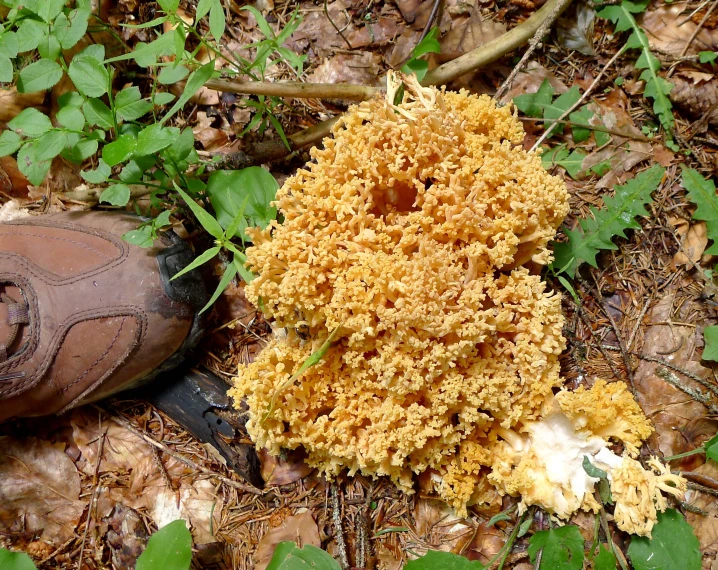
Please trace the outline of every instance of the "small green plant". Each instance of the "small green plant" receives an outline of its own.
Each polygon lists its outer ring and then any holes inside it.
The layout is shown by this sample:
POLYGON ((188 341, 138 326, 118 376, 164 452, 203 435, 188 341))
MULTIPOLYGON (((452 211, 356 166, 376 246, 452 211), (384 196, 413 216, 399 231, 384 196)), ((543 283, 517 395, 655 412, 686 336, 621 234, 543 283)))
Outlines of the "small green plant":
POLYGON ((301 548, 291 541, 285 541, 279 543, 275 549, 273 556, 266 570, 341 570, 341 566, 329 554, 322 550, 311 545, 306 545, 301 548))
POLYGON ((651 52, 648 38, 636 21, 634 15, 645 12, 650 0, 640 0, 636 2, 629 0, 624 0, 619 4, 606 6, 596 12, 598 16, 612 21, 616 26, 616 33, 631 30, 631 34, 623 48, 624 52, 633 48, 640 50, 640 55, 635 64, 637 69, 642 70, 640 79, 645 82, 644 95, 653 100, 653 109, 666 133, 666 146, 675 151, 679 150, 673 139, 672 134, 675 121, 672 110, 672 104, 668 96, 674 85, 657 74, 661 68, 661 61, 651 52))
POLYGON ((432 27, 428 34, 415 46, 411 52, 409 60, 402 66, 401 71, 408 74, 415 73, 418 80, 420 81, 424 78, 428 71, 428 62, 420 57, 430 53, 440 53, 441 49, 438 39, 440 31, 438 27, 432 27))
POLYGON ((632 537, 628 550, 628 555, 635 570, 700 570, 702 566, 702 558, 699 542, 694 533, 692 528, 680 513, 674 509, 670 509, 658 514, 658 523, 653 527, 651 540, 645 537, 632 537))

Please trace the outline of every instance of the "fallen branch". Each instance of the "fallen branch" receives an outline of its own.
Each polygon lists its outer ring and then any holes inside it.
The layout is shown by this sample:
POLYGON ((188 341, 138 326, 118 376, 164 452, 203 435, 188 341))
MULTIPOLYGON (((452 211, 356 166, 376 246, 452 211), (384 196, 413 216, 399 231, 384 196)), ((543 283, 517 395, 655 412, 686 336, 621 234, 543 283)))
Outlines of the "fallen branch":
POLYGON ((370 99, 382 90, 378 87, 357 84, 337 83, 333 84, 321 83, 237 81, 218 79, 208 80, 205 86, 210 89, 237 94, 275 96, 285 98, 306 98, 327 99, 364 100, 370 99))

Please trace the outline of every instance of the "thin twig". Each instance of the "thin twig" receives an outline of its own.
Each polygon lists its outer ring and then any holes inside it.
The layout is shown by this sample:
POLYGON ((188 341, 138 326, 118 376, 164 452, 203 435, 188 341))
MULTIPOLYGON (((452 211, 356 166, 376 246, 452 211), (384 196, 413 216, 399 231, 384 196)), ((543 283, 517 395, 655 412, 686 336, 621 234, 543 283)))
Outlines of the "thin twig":
MULTIPOLYGON (((618 50, 614 55, 602 69, 588 88, 583 94, 579 100, 568 109, 562 113, 558 120, 562 120, 567 117, 584 102, 596 87, 608 69, 618 58, 622 54, 622 50, 618 50)), ((558 124, 558 122, 553 122, 545 131, 534 144, 529 152, 535 151, 541 144, 545 140, 550 136, 558 124)))
MULTIPOLYGON (((516 76, 531 56, 549 30, 553 23, 570 4, 572 0, 557 0, 553 2, 549 1, 527 21, 531 20, 534 16, 538 16, 541 11, 545 10, 535 31, 530 38, 529 43, 529 47, 523 55, 521 59, 504 82, 499 88, 494 96, 495 100, 500 100, 503 95, 508 91, 516 76)), ((499 38, 500 39, 512 32, 508 32, 499 38)))
POLYGON ((713 12, 718 6, 718 0, 715 0, 709 8, 706 13, 703 17, 690 37, 687 41, 679 55, 684 57, 691 44, 700 32, 710 16, 713 12))
POLYGON ((331 485, 330 494, 331 492, 332 510, 332 518, 335 529, 335 534, 339 555, 343 570, 347 570, 350 567, 347 550, 347 546, 345 540, 342 525, 342 517, 338 491, 338 485, 335 480, 331 485))
MULTIPOLYGON (((417 44, 426 38, 432 27, 434 22, 443 10, 444 0, 435 0, 431 11, 422 33, 418 40, 417 44)), ((441 19, 439 16, 439 25, 441 19)))
MULTIPOLYGON (((82 570, 84 552, 89 530, 93 521, 93 511, 96 501, 98 492, 100 487, 98 477, 104 446, 106 436, 109 426, 101 434, 98 445, 97 458, 94 471, 93 480, 93 491, 88 508, 88 513, 85 528, 78 558, 78 564, 77 569, 82 570)), ((102 419, 100 415, 100 431, 102 431, 102 419)))
POLYGON ((333 28, 334 28, 344 41, 347 45, 351 51, 353 47, 346 37, 344 36, 343 32, 334 22, 329 14, 328 7, 328 0, 324 0, 323 5, 323 11, 333 28))
MULTIPOLYGON (((597 347, 606 361, 612 372, 617 379, 622 379, 622 376, 607 353, 604 345, 598 343, 597 347)), ((581 306, 577 306, 576 308, 580 319, 589 332, 592 337, 594 336, 593 330, 588 316, 585 311, 581 306)))
POLYGON ((645 316, 653 300, 653 293, 650 299, 643 306, 640 312, 637 320, 634 326, 626 345, 626 349, 630 351, 632 349, 635 338, 645 316))
POLYGON ((235 81, 220 79, 211 79, 204 85, 208 88, 224 92, 247 95, 259 95, 274 96, 286 98, 335 99, 355 100, 359 101, 370 99, 380 92, 382 88, 358 84, 342 83, 306 83, 293 81, 279 82, 235 81))

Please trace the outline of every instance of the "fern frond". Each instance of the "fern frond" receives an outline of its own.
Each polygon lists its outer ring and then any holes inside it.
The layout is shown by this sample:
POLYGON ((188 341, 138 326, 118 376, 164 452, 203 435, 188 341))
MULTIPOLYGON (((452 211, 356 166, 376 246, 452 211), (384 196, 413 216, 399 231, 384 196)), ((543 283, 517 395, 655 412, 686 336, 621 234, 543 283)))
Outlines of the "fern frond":
POLYGON ((600 250, 615 250, 619 248, 611 241, 615 237, 626 237, 625 231, 629 229, 639 229, 640 226, 635 217, 648 215, 645 206, 652 201, 651 195, 659 186, 665 171, 662 167, 655 165, 621 186, 616 187, 614 197, 603 197, 605 207, 601 209, 589 208, 593 217, 580 220, 578 229, 564 231, 569 238, 567 243, 555 243, 554 252, 555 258, 551 268, 555 273, 564 272, 572 278, 581 264, 585 262, 597 268, 596 257, 600 250))
POLYGON ((682 186, 686 189, 689 200, 697 206, 693 219, 706 222, 707 232, 707 237, 714 242, 705 252, 713 255, 718 254, 718 196, 716 193, 716 187, 713 181, 706 179, 697 171, 682 164, 682 186))

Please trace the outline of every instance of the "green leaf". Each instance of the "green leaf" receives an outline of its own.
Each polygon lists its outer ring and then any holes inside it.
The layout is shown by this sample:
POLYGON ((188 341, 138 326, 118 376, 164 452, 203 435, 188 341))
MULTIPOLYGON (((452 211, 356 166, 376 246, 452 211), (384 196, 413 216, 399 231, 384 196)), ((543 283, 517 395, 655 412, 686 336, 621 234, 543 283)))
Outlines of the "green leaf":
POLYGON ((290 541, 280 542, 276 548, 272 558, 265 570, 340 570, 341 566, 329 554, 322 550, 311 545, 306 545, 301 549, 293 542, 290 541))
POLYGON ((217 299, 237 274, 237 266, 233 263, 229 263, 226 268, 224 273, 216 289, 211 297, 204 307, 200 310, 199 314, 204 313, 208 308, 212 306, 217 299))
POLYGON ((43 181, 51 165, 51 160, 45 161, 39 160, 36 154, 36 150, 34 144, 30 143, 26 143, 18 152, 17 159, 18 168, 34 186, 39 186, 43 181))
POLYGON ((413 58, 417 58, 429 53, 441 53, 441 47, 438 39, 440 32, 438 27, 434 25, 429 32, 415 47, 412 51, 411 54, 413 58))
POLYGON ((530 117, 543 118, 544 108, 551 103, 555 89, 550 85, 549 80, 545 79, 544 80, 536 93, 520 95, 514 98, 513 103, 516 107, 526 115, 530 117))
POLYGON ((98 126, 104 129, 109 129, 114 127, 113 116, 111 111, 105 103, 99 99, 95 98, 89 98, 82 108, 83 112, 88 124, 98 126))
POLYGON ((58 40, 54 35, 45 35, 39 43, 38 48, 39 53, 42 58, 54 60, 59 57, 61 50, 60 42, 58 40))
POLYGON ((13 79, 13 67, 12 62, 9 57, 0 54, 0 82, 10 83, 13 79))
POLYGON ((103 147, 102 152, 102 157, 106 164, 111 167, 130 158, 137 145, 136 139, 130 135, 122 135, 115 141, 103 147))
POLYGON ((177 520, 163 527, 151 536, 145 550, 138 559, 136 565, 136 570, 156 570, 160 568, 164 570, 189 570, 192 557, 192 537, 183 520, 177 520))
POLYGON ((704 329, 704 342, 705 344, 702 356, 702 360, 713 361, 718 361, 718 326, 715 325, 711 326, 706 326, 704 329))
POLYGON ((565 158, 557 162, 559 165, 564 167, 569 175, 574 179, 577 179, 583 170, 583 162, 587 154, 582 148, 576 148, 565 158))
POLYGON ((157 0, 160 6, 164 12, 169 13, 175 13, 179 5, 179 0, 157 0))
POLYGON ((706 221, 707 237, 714 243, 704 252, 713 255, 718 254, 718 196, 714 182, 706 179, 697 171, 682 164, 682 186, 686 189, 689 200, 697 206, 693 216, 694 220, 706 221))
POLYGON ((189 69, 181 64, 176 66, 169 66, 163 67, 158 76, 158 81, 160 84, 167 85, 173 84, 184 79, 189 73, 189 69))
POLYGON ((152 246, 154 242, 151 225, 145 224, 134 230, 129 231, 122 236, 123 240, 131 244, 144 248, 148 248, 152 246))
POLYGON ((204 229, 217 240, 221 240, 224 236, 224 232, 219 222, 200 206, 181 189, 174 183, 173 183, 177 191, 194 214, 204 229))
POLYGON ((46 90, 52 87, 59 82, 63 75, 62 68, 54 61, 46 59, 42 59, 25 67, 20 71, 17 82, 17 88, 19 93, 31 93, 46 90))
POLYGON ((42 0, 38 3, 38 7, 37 15, 41 17, 45 22, 50 23, 59 15, 63 8, 66 0, 42 0))
POLYGON ((0 157, 10 155, 16 152, 22 146, 22 139, 18 134, 10 130, 5 130, 0 135, 0 157))
POLYGON ((584 540, 577 526, 569 525, 537 532, 529 540, 528 552, 531 564, 535 563, 538 552, 542 550, 542 555, 539 570, 582 570, 584 560, 584 540))
POLYGON ((188 79, 182 94, 177 101, 162 119, 161 122, 163 124, 173 115, 186 104, 193 95, 211 78, 214 71, 214 60, 212 60, 191 74, 188 79))
POLYGON ((74 57, 71 62, 69 67, 68 74, 79 92, 88 97, 100 97, 106 93, 109 85, 109 75, 108 71, 101 61, 87 54, 81 54, 74 57))
POLYGON ((247 10, 252 13, 262 34, 268 39, 274 39, 275 35, 271 27, 259 10, 252 6, 245 6, 240 9, 243 10, 247 10))
POLYGON ((138 157, 125 165, 119 175, 120 180, 128 184, 133 184, 140 183, 145 172, 156 163, 155 156, 147 156, 145 157, 138 157))
POLYGON ((68 129, 76 131, 80 131, 84 128, 85 122, 85 118, 81 110, 75 107, 69 107, 69 106, 60 109, 55 116, 60 124, 68 129))
POLYGON ((207 192, 218 219, 223 228, 227 229, 246 201, 244 214, 249 220, 251 225, 263 228, 276 218, 277 210, 269 204, 275 199, 277 190, 279 186, 273 176, 267 171, 260 167, 255 166, 236 171, 219 170, 212 173, 207 181, 207 192))
POLYGON ((36 153, 37 159, 42 161, 51 159, 60 154, 67 144, 68 140, 66 133, 60 130, 52 130, 36 140, 36 153))
POLYGON ((19 53, 30 51, 37 48, 41 39, 46 35, 46 27, 38 21, 30 19, 25 19, 20 25, 17 30, 18 50, 19 53))
POLYGON ((221 39, 225 30, 225 16, 224 9, 220 0, 214 0, 209 14, 209 24, 210 32, 218 43, 221 39))
POLYGON ((206 15, 209 11, 212 5, 214 0, 199 0, 197 5, 195 17, 196 21, 198 21, 206 15))
POLYGON ((563 271, 571 277, 575 275, 577 269, 584 261, 597 268, 596 256, 601 249, 614 250, 619 249, 611 242, 614 237, 626 237, 625 231, 629 229, 639 229, 640 225, 634 218, 649 215, 644 206, 652 201, 651 194, 657 189, 663 178, 665 170, 657 164, 615 189, 615 197, 603 197, 605 207, 599 210, 594 207, 590 208, 592 217, 579 220, 580 228, 564 231, 569 238, 568 243, 556 243, 554 248, 555 258, 550 268, 557 272, 563 271))
POLYGON ((411 58, 403 67, 402 65, 401 71, 408 74, 410 73, 414 73, 419 81, 423 80, 427 73, 429 65, 427 61, 420 59, 411 58))
POLYGON ((565 144, 562 144, 546 151, 542 154, 541 158, 544 169, 548 170, 558 165, 568 157, 570 153, 565 144))
POLYGON ((78 164, 96 153, 99 145, 97 140, 93 139, 83 139, 74 144, 70 153, 70 159, 78 164))
POLYGON ((718 434, 704 444, 706 452, 706 457, 714 461, 718 461, 718 434))
POLYGON ((12 552, 4 548, 0 548, 0 567, 3 570, 36 570, 36 568, 30 557, 26 554, 22 552, 12 552))
POLYGON ((135 156, 142 156, 155 153, 171 145, 179 137, 179 129, 174 127, 168 128, 163 127, 158 123, 154 123, 145 128, 138 134, 135 152, 135 156))
POLYGON ((186 35, 184 27, 179 24, 175 29, 173 37, 173 52, 175 56, 175 59, 178 63, 184 53, 184 48, 186 41, 186 35))
POLYGON ((129 202, 130 196, 130 191, 129 187, 123 184, 113 184, 105 189, 100 196, 100 202, 108 203, 115 206, 124 206, 129 202))
POLYGON ((592 464, 588 456, 584 456, 582 466, 585 472, 591 477, 602 479, 606 479, 608 475, 607 476, 607 472, 599 468, 592 464))
POLYGON ((139 87, 133 86, 124 89, 117 94, 115 100, 115 111, 118 117, 126 121, 133 121, 141 117, 152 110, 153 105, 148 101, 141 98, 139 87))
POLYGON ((32 108, 26 108, 8 123, 8 127, 23 136, 36 137, 43 135, 52 128, 52 124, 50 120, 47 116, 36 109, 32 108))
MULTIPOLYGON (((543 117, 545 121, 545 126, 548 127, 561 117, 566 111, 579 101, 581 95, 578 87, 574 85, 567 91, 556 98, 553 102, 546 105, 544 109, 543 117)), ((556 133, 563 133, 564 124, 561 123, 556 125, 552 132, 556 133)))
POLYGON ((70 12, 68 17, 64 13, 59 15, 54 24, 52 32, 59 41, 63 50, 68 50, 75 46, 82 38, 85 34, 87 30, 90 11, 83 9, 77 9, 70 12))
POLYGON ((589 138, 591 133, 589 121, 593 117, 594 113, 589 110, 588 106, 584 105, 580 110, 572 112, 569 116, 569 119, 572 124, 572 135, 575 143, 579 143, 583 142, 589 138))
POLYGON ((478 561, 470 561, 465 557, 448 552, 430 550, 423 556, 415 560, 409 561, 404 568, 404 570, 481 570, 486 567, 478 561))
POLYGON ((0 54, 8 58, 15 58, 19 51, 19 47, 18 38, 16 32, 10 31, 5 31, 0 37, 0 54))
POLYGON ((159 106, 165 105, 173 101, 175 97, 173 94, 165 92, 155 93, 153 100, 154 105, 159 106))
POLYGON ((172 161, 177 162, 185 160, 194 148, 194 135, 191 128, 187 128, 178 135, 170 146, 163 151, 163 155, 172 161))
POLYGON ((607 549, 601 544, 599 548, 599 553, 594 559, 594 570, 616 570, 617 561, 615 555, 611 551, 607 549))
POLYGON ((718 57, 718 53, 711 51, 702 51, 698 53, 700 63, 713 63, 718 57))
POLYGON ((658 513, 658 521, 652 530, 652 538, 640 537, 633 537, 628 549, 628 555, 635 570, 700 570, 702 558, 699 542, 690 526, 679 512, 673 509, 669 509, 662 513, 658 513))
POLYGON ((103 161, 105 160, 100 159, 97 167, 95 170, 85 171, 80 172, 81 177, 91 183, 96 184, 100 184, 107 181, 111 173, 111 168, 103 161))
POLYGON ((246 284, 251 282, 256 276, 250 271, 245 267, 246 260, 246 256, 243 254, 239 254, 235 252, 233 259, 233 263, 236 267, 238 272, 246 284))
POLYGON ((215 246, 204 252, 198 256, 190 263, 180 271, 173 276, 171 280, 175 279, 200 266, 213 258, 220 252, 221 248, 220 246, 215 246))

